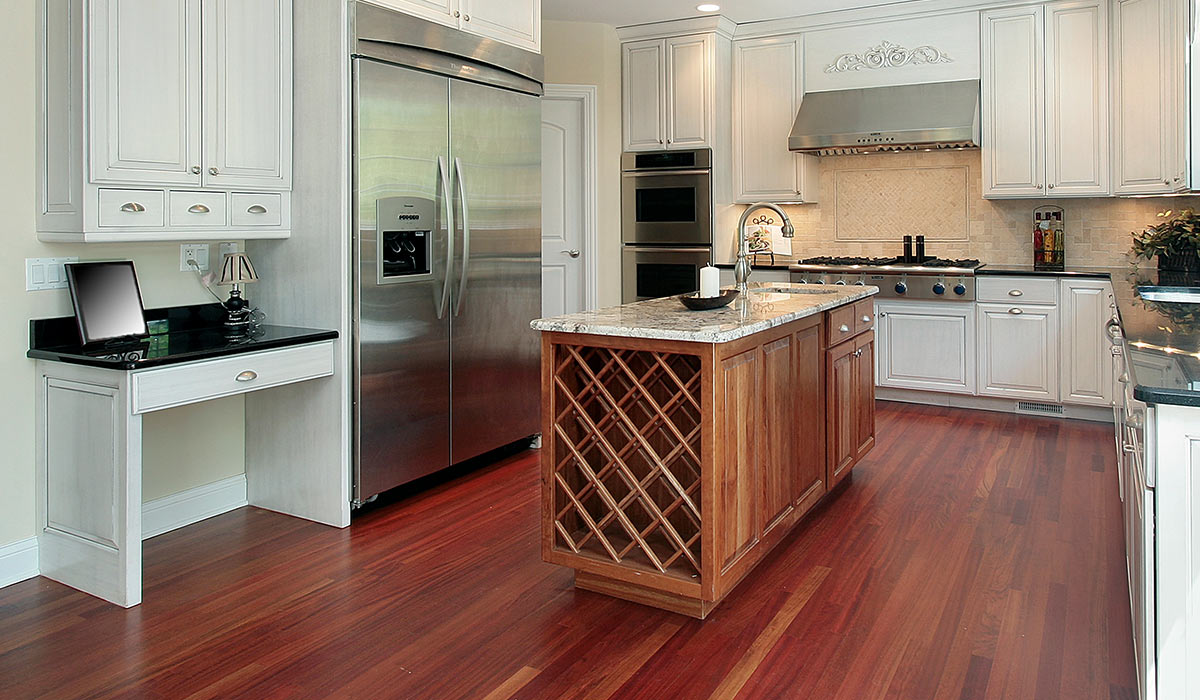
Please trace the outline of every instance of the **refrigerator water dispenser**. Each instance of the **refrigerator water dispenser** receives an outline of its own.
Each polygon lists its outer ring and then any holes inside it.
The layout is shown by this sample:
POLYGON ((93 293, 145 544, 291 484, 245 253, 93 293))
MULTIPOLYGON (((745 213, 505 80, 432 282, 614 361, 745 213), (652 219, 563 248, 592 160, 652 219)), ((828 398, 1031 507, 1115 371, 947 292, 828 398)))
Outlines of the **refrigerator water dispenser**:
POLYGON ((431 274, 432 246, 435 207, 433 200, 424 197, 399 197, 382 198, 377 201, 377 215, 378 237, 380 249, 378 257, 380 268, 379 273, 380 281, 400 281, 431 274))

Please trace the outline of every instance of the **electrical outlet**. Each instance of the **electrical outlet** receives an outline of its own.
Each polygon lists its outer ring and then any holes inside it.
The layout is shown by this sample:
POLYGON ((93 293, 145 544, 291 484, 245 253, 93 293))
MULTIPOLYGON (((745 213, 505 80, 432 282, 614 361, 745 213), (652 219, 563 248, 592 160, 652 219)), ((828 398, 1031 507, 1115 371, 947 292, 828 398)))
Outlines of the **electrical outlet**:
POLYGON ((78 261, 78 257, 58 257, 56 258, 26 258, 26 273, 27 291, 61 289, 67 287, 64 264, 78 261))
POLYGON ((205 271, 209 270, 209 244, 184 244, 180 246, 180 271, 192 272, 196 270, 188 261, 193 260, 198 264, 200 271, 205 271))

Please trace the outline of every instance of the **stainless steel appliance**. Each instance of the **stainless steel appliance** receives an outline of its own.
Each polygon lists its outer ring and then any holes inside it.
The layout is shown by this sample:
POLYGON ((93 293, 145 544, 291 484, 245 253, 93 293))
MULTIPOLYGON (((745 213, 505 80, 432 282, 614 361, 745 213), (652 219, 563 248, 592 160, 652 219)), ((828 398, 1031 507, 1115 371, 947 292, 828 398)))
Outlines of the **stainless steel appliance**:
POLYGON ((353 104, 354 280, 353 313, 355 425, 354 497, 357 504, 383 491, 539 432, 539 340, 527 324, 540 313, 540 106, 542 57, 366 4, 353 3, 355 40, 352 50, 353 104))
POLYGON ((699 268, 712 261, 713 221, 711 149, 625 152, 622 157, 622 301, 627 302, 698 290, 699 268))
POLYGON ((922 263, 906 263, 897 258, 815 257, 802 260, 789 267, 791 282, 812 284, 859 285, 872 285, 880 288, 879 298, 904 298, 952 301, 975 301, 974 272, 982 265, 978 260, 968 259, 953 260, 927 257, 922 263))

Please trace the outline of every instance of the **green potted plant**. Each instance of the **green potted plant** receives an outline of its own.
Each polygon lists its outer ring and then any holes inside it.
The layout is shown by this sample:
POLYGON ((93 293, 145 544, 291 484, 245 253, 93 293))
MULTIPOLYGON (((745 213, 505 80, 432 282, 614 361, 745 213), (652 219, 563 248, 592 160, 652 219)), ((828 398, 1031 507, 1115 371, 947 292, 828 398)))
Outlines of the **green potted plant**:
POLYGON ((1157 215, 1161 222, 1138 233, 1134 233, 1132 252, 1136 257, 1149 260, 1157 257, 1157 266, 1160 271, 1195 273, 1200 272, 1200 215, 1191 209, 1182 209, 1177 213, 1170 211, 1161 212, 1157 215))

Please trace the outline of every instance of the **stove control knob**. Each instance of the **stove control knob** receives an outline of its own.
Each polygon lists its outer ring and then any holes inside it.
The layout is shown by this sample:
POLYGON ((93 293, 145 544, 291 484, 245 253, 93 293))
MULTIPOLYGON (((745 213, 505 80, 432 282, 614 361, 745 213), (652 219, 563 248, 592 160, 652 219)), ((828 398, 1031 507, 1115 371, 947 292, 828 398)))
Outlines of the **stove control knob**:
POLYGON ((937 295, 942 295, 945 293, 946 289, 945 285, 939 281, 933 286, 932 291, 937 295))
POLYGON ((838 279, 835 283, 835 285, 845 285, 846 283, 844 279, 838 279))
POLYGON ((797 278, 793 280, 793 282, 799 284, 805 284, 807 283, 807 279, 805 278, 797 278))
POLYGON ((907 290, 907 284, 902 281, 895 284, 895 290, 897 294, 905 294, 907 290))
POLYGON ((967 290, 965 286, 961 281, 953 289, 954 293, 960 296, 965 295, 967 290))
POLYGON ((859 279, 854 282, 855 285, 860 286, 865 286, 864 280, 860 279, 859 279))
POLYGON ((814 284, 824 284, 824 280, 822 278, 818 278, 813 281, 814 284))

